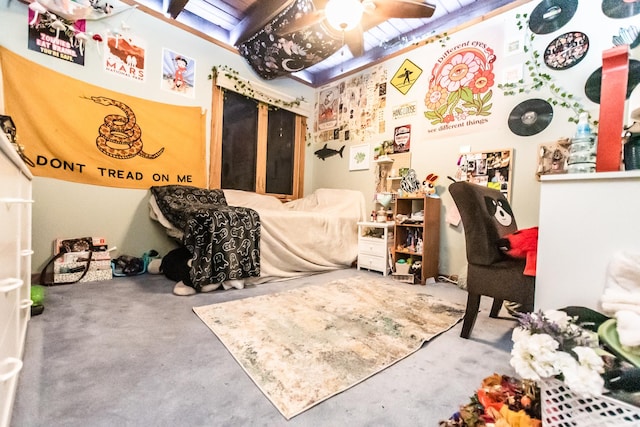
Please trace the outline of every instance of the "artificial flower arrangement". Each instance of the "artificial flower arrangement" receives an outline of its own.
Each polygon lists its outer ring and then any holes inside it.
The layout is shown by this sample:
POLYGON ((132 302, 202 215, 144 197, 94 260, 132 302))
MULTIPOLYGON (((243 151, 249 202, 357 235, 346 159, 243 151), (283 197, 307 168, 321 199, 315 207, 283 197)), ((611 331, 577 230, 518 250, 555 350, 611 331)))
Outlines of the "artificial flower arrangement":
POLYGON ((541 426, 540 414, 541 410, 539 389, 534 381, 520 380, 516 378, 496 373, 484 379, 481 385, 470 398, 470 402, 460 407, 459 411, 454 414, 448 420, 439 422, 440 427, 479 427, 484 426, 507 427, 537 427, 541 426))
POLYGON ((520 325, 514 329, 512 337, 514 343, 510 364, 522 378, 535 381, 552 378, 560 379, 570 389, 577 394, 587 396, 599 396, 603 394, 605 387, 604 377, 605 365, 603 358, 607 353, 599 347, 598 333, 578 323, 578 316, 571 316, 564 311, 553 310, 518 315, 520 325))

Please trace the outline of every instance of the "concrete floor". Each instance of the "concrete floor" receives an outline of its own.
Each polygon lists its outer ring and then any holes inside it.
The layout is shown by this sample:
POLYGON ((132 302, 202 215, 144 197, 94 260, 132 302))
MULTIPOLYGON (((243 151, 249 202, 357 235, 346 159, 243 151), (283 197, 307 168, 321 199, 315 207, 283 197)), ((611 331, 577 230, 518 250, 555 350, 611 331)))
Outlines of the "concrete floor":
MULTIPOLYGON (((269 283, 246 288, 180 297, 172 295, 173 282, 163 276, 145 275, 108 281, 48 287, 44 313, 31 319, 28 329, 23 369, 20 375, 11 426, 245 426, 437 426, 439 420, 448 418, 461 404, 466 403, 483 378, 496 372, 509 375, 515 374, 510 366, 511 332, 516 323, 512 318, 492 319, 488 317, 491 299, 485 298, 470 340, 459 338, 462 322, 434 339, 417 352, 378 374, 287 421, 254 384, 207 326, 193 313, 192 307, 290 289, 358 275, 380 278, 378 273, 345 269, 287 281, 269 283)), ((430 293, 441 298, 464 303, 467 293, 451 283, 437 283, 424 288, 430 293)), ((411 286, 394 281, 399 286, 411 286)))

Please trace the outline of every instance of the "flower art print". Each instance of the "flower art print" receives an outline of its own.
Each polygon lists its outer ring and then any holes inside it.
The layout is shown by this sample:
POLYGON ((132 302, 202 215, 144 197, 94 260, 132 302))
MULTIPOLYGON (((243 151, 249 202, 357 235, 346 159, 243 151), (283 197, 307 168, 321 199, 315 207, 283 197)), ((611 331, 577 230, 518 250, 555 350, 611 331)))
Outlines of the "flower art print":
POLYGON ((438 60, 433 69, 428 90, 424 99, 425 110, 424 114, 431 124, 438 127, 431 130, 443 131, 462 127, 488 123, 486 117, 491 114, 493 92, 491 88, 495 85, 495 77, 493 69, 496 58, 493 50, 483 42, 477 41, 467 41, 447 50, 438 60))
POLYGON ((510 363, 521 377, 531 380, 538 380, 555 377, 562 380, 574 392, 583 395, 601 395, 604 390, 604 380, 601 375, 604 371, 604 362, 599 353, 599 344, 597 334, 578 325, 575 318, 562 311, 549 310, 544 312, 525 314, 519 316, 520 326, 514 329, 512 338, 514 343, 511 353, 512 357, 510 363))

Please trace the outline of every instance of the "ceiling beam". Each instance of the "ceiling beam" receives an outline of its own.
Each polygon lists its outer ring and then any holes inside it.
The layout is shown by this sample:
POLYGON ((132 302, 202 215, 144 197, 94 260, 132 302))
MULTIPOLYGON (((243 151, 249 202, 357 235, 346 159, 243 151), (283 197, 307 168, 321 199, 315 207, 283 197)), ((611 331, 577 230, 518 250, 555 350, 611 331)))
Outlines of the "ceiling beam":
POLYGON ((188 0, 169 0, 169 3, 167 8, 167 12, 170 16, 171 18, 175 19, 182 11, 185 7, 188 2, 188 0))

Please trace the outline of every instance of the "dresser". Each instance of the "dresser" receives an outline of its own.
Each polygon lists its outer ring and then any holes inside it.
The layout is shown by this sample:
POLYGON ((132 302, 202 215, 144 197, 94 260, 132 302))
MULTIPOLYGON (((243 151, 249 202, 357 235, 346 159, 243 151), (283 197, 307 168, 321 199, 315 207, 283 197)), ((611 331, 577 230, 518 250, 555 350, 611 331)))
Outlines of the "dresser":
POLYGON ((27 326, 30 316, 31 300, 30 296, 31 258, 32 254, 31 234, 32 188, 31 181, 32 175, 4 133, 0 132, 0 208, 0 388, 0 427, 9 426, 19 373, 22 367, 22 358, 27 326))
POLYGON ((390 253, 393 243, 393 222, 358 222, 359 235, 357 269, 364 268, 370 270, 382 272, 386 277, 390 269, 390 253))

